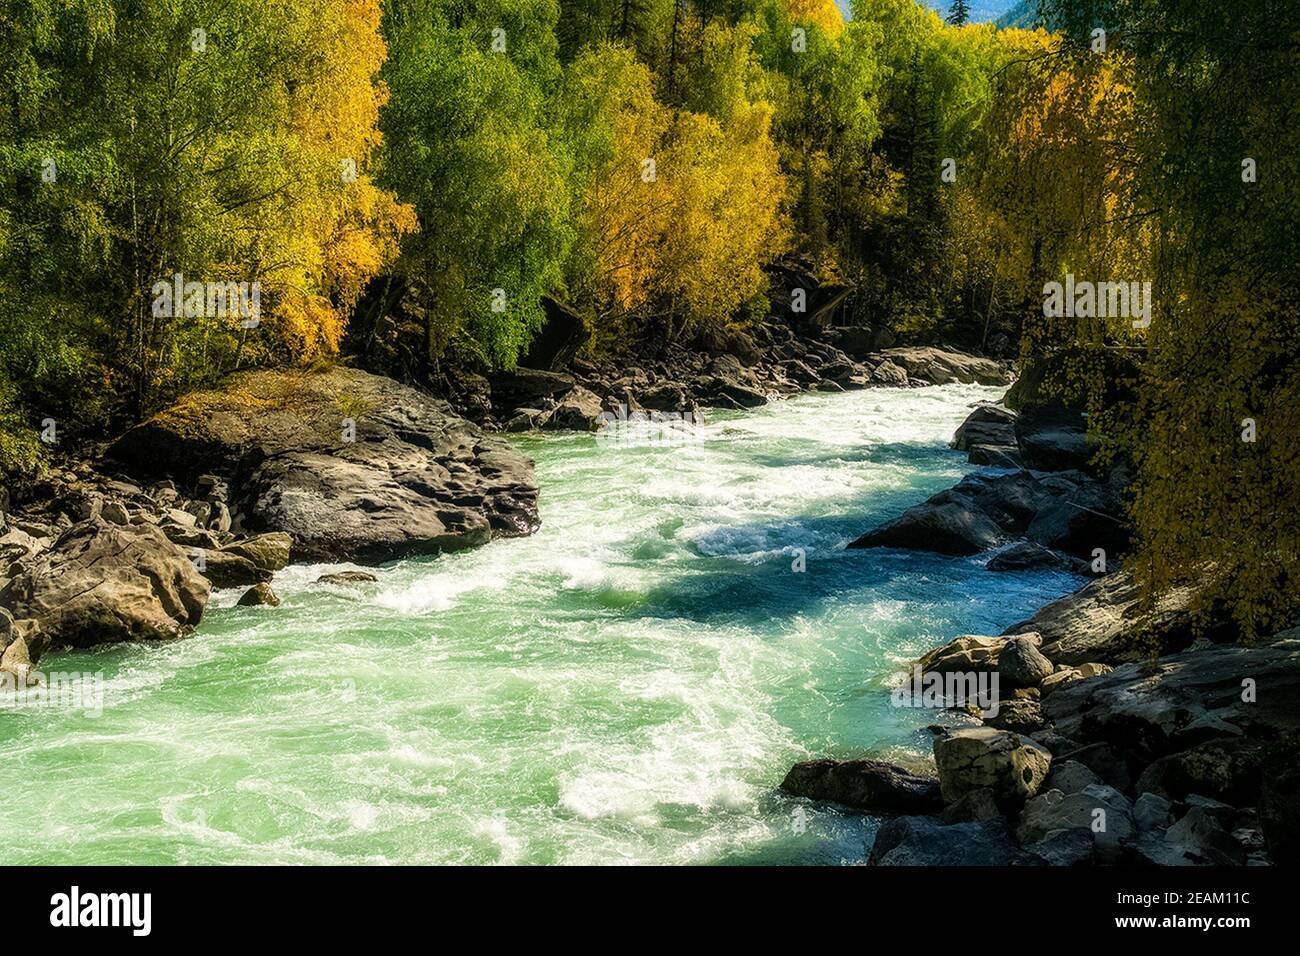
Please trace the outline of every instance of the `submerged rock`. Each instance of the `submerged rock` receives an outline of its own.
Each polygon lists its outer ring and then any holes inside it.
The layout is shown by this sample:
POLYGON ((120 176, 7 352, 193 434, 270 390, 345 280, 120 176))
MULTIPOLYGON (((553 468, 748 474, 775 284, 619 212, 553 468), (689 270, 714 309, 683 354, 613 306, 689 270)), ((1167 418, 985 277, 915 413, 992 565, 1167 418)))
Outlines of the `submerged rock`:
POLYGON ((780 785, 786 793, 818 801, 827 801, 876 814, 901 814, 937 812, 942 806, 938 782, 933 778, 921 776, 897 766, 872 760, 846 760, 820 759, 795 764, 780 785))
MULTIPOLYGON (((231 510, 244 531, 284 531, 291 537, 295 556, 302 559, 381 561, 408 554, 436 552, 480 545, 494 536, 529 535, 539 524, 531 462, 502 440, 485 436, 476 426, 450 413, 445 404, 395 381, 353 369, 337 368, 319 373, 250 372, 234 376, 220 389, 195 393, 128 432, 110 447, 109 456, 144 474, 176 469, 182 477, 224 471, 231 478, 231 510)), ((536 372, 550 383, 565 376, 536 372)))
POLYGON ((347 571, 339 572, 322 575, 318 578, 316 583, 339 585, 346 585, 377 582, 378 578, 374 575, 367 572, 349 570, 347 571))
POLYGON ((279 606, 281 602, 268 583, 260 583, 255 585, 243 594, 237 602, 237 606, 279 606))

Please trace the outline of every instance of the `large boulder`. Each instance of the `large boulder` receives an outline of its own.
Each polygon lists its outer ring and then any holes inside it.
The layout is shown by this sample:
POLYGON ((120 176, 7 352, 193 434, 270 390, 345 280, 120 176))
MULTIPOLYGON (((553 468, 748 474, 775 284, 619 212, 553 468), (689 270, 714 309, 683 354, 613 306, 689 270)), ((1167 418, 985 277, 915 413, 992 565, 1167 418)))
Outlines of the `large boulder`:
POLYGON ((1027 468, 1044 471, 1086 470, 1096 449, 1087 434, 1086 420, 1082 412, 1057 401, 1023 408, 1015 420, 1014 431, 1021 458, 1027 468))
POLYGON ((1006 639, 979 635, 961 635, 923 655, 918 662, 923 673, 937 672, 990 673, 997 670, 999 656, 1006 639))
POLYGON ((820 759, 795 764, 780 785, 783 792, 817 801, 831 802, 875 814, 920 814, 938 811, 943 807, 937 779, 918 775, 898 766, 871 760, 846 760, 820 759))
POLYGON ((1097 859, 1112 864, 1121 860, 1129 844, 1136 838, 1137 830, 1130 801, 1115 788, 1102 784, 1088 784, 1075 793, 1067 794, 1055 789, 1042 792, 1027 801, 1022 811, 1017 833, 1022 845, 1039 842, 1057 830, 1076 829, 1091 834, 1097 859))
MULTIPOLYGON (((1033 617, 1010 627, 1005 633, 1036 632, 1042 636, 1041 652, 1058 664, 1076 665, 1092 662, 1115 664, 1139 660, 1157 653, 1167 653, 1188 647, 1196 634, 1193 607, 1194 594, 1190 586, 1165 590, 1150 608, 1144 606, 1142 588, 1127 571, 1117 571, 1089 583, 1078 590, 1040 608, 1033 617)), ((1230 631, 1230 624, 1220 617, 1210 617, 1208 635, 1216 638, 1230 631)))
POLYGON ((1164 866, 1184 866, 1191 865, 1234 866, 1246 863, 1246 851, 1208 811, 1194 806, 1176 823, 1165 830, 1153 830, 1143 833, 1136 847, 1139 858, 1149 864, 1164 866))
POLYGON ((1036 793, 1050 770, 1051 753, 1030 738, 985 726, 958 729, 934 741, 934 753, 943 797, 946 802, 955 802, 968 792, 988 788, 1001 806, 1015 806, 1036 793))
POLYGON ((1026 472, 994 476, 979 474, 968 475, 952 488, 937 493, 921 504, 910 508, 897 518, 869 532, 850 544, 849 548, 899 547, 962 556, 971 555, 997 547, 1026 531, 1037 514, 1075 485, 1067 483, 1045 483, 1026 472))
POLYGON ((592 392, 584 387, 578 386, 564 395, 545 421, 545 427, 553 429, 584 431, 595 431, 603 424, 601 400, 592 392))
POLYGON ((902 347, 884 350, 880 356, 903 368, 910 379, 937 385, 955 382, 988 385, 1008 385, 1011 381, 1011 376, 1006 366, 997 361, 933 347, 902 347))
POLYGON ((169 469, 185 480, 210 471, 230 474, 232 512, 244 532, 284 531, 290 536, 295 556, 299 559, 381 561, 413 553, 429 553, 479 545, 494 537, 530 534, 539 524, 531 462, 502 440, 485 436, 476 426, 451 414, 445 404, 397 382, 353 369, 337 368, 325 372, 299 373, 260 371, 233 376, 221 389, 195 393, 128 432, 110 447, 109 455, 137 472, 156 474, 169 469))
POLYGON ((968 416, 955 433, 950 445, 954 449, 968 451, 975 445, 980 444, 994 446, 1016 446, 1015 427, 1016 414, 1002 406, 990 403, 980 403, 968 416))
POLYGON ((1040 545, 1086 559, 1093 558, 1095 549, 1101 548, 1110 560, 1126 551, 1130 540, 1130 528, 1120 495, 1107 483, 1096 481, 1085 481, 1037 513, 1026 529, 1027 537, 1040 545))
POLYGON ((863 535, 848 545, 850 549, 888 547, 930 551, 957 556, 972 555, 997 546, 1004 540, 1003 530, 968 497, 945 492, 943 500, 936 500, 939 496, 907 510, 899 517, 863 535))
MULTIPOLYGON (((209 595, 209 584, 195 569, 186 553, 152 525, 119 526, 97 517, 73 526, 56 541, 52 549, 28 561, 0 592, 0 600, 16 617, 36 620, 43 644, 83 648, 111 642, 172 639, 197 627, 209 595)), ((28 649, 34 659, 40 655, 35 648, 28 649)))
POLYGON ((1300 741, 1300 640, 1287 639, 1261 646, 1215 645, 1161 658, 1157 663, 1125 664, 1108 673, 1062 687, 1046 699, 1045 712, 1060 734, 1083 745, 1111 745, 1147 762, 1213 741, 1290 742, 1300 741))
POLYGON ((570 391, 577 383, 571 374, 520 366, 511 371, 499 371, 490 377, 492 403, 499 409, 506 410, 518 407, 534 407, 550 399, 557 399, 570 391))
POLYGON ((998 659, 998 671, 1000 678, 1009 688, 1028 687, 1036 687, 1055 670, 1052 662, 1039 651, 1035 642, 1026 636, 1009 638, 1001 650, 998 659))
POLYGON ((992 556, 985 566, 986 570, 997 572, 1036 570, 1069 570, 1072 566, 1069 560, 1056 552, 1030 541, 1018 541, 1002 549, 992 556))

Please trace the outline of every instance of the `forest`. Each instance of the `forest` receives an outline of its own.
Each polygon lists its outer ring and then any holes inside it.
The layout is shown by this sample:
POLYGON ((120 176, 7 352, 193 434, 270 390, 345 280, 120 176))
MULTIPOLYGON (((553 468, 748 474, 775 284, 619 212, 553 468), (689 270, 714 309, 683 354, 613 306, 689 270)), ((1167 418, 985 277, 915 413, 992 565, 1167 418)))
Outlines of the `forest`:
POLYGON ((587 348, 605 353, 740 329, 770 311, 769 266, 795 260, 821 281, 855 289, 842 322, 1018 361, 1021 382, 1087 408, 1102 458, 1128 467, 1135 568, 1157 589, 1194 581, 1251 633, 1291 623, 1300 609, 1300 233, 1300 8, 1291 0, 1043 0, 1038 30, 969 23, 961 0, 944 17, 910 0, 856 0, 848 20, 827 0, 4 0, 0 12, 0 300, 0 471, 31 474, 50 458, 49 428, 66 444, 104 440, 180 395, 240 368, 348 362, 429 384, 461 369, 511 369, 542 323, 544 295, 569 303, 594 331, 587 348), (234 310, 157 309, 151 289, 171 279, 258 285, 258 320, 234 310), (1046 286, 1068 279, 1149 289, 1141 321, 1089 309, 1044 309, 1046 286))

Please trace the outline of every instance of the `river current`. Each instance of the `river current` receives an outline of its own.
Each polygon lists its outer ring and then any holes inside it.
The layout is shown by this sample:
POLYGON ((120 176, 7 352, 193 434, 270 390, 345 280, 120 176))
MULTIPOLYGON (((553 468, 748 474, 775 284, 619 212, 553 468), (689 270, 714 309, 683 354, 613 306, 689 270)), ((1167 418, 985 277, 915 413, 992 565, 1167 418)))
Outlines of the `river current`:
POLYGON ((845 551, 845 543, 951 483, 973 467, 946 444, 974 401, 997 398, 1001 389, 955 386, 800 395, 747 413, 713 413, 705 426, 619 424, 600 436, 561 434, 517 439, 536 460, 543 528, 531 538, 496 541, 477 551, 400 561, 376 569, 378 583, 345 588, 314 583, 320 575, 349 565, 294 565, 275 577, 279 608, 235 608, 236 591, 217 592, 196 635, 174 643, 52 654, 42 668, 103 673, 103 713, 51 708, 0 712, 0 834, 7 863, 861 863, 874 820, 782 797, 775 789, 792 763, 813 756, 871 755, 905 764, 924 761, 935 712, 892 707, 888 689, 915 655, 959 633, 996 633, 1077 584, 1067 573, 988 573, 983 560, 887 550, 845 551))

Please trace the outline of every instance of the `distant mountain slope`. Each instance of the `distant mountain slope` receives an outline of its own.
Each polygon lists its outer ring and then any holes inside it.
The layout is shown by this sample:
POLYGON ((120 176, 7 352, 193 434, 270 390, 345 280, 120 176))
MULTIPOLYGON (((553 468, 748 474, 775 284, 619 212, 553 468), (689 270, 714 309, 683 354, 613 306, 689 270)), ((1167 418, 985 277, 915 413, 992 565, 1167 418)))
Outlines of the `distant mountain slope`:
MULTIPOLYGON (((1001 17, 1008 15, 1016 4, 1016 0, 968 0, 968 6, 970 10, 970 22, 976 23, 997 21, 1001 17)), ((939 13, 940 17, 947 17, 951 4, 951 0, 923 0, 924 4, 939 13)))
POLYGON ((1045 26, 1037 0, 1019 0, 1012 7, 995 20, 995 25, 1000 28, 1018 28, 1029 29, 1039 26, 1045 26))

